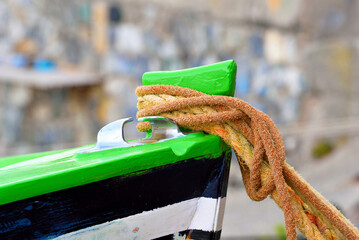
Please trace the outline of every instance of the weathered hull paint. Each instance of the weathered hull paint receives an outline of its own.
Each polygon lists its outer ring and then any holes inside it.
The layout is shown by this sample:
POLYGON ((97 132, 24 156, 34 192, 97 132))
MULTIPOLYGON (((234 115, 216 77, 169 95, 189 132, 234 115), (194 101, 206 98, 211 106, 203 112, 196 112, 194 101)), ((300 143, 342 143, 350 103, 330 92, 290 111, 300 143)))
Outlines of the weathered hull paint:
MULTIPOLYGON (((170 231, 161 231, 156 235, 137 239, 165 238, 178 234, 182 236, 189 235, 194 239, 192 235, 203 236, 196 239, 219 239, 224 207, 224 201, 217 200, 226 197, 230 158, 229 152, 224 152, 220 157, 212 158, 190 159, 141 172, 137 172, 131 175, 115 177, 104 180, 46 194, 6 204, 0 206, 0 239, 52 239, 93 227, 106 225, 106 229, 111 233, 115 233, 126 228, 133 233, 141 233, 147 229, 147 233, 158 224, 170 223, 169 218, 176 222, 185 221, 180 224, 181 228, 177 229, 178 225, 174 224, 170 231), (161 213, 160 208, 169 215, 146 221, 137 227, 133 217, 139 214, 146 217, 148 213, 161 213), (176 204, 187 206, 187 219, 177 214, 170 215, 171 210, 165 211, 167 207, 176 206, 176 204), (117 224, 105 225, 117 221, 123 224, 118 224, 119 229, 111 228, 117 224), (130 219, 128 223, 121 220, 130 219)), ((113 239, 101 235, 105 233, 101 230, 100 236, 86 237, 86 239, 113 239)), ((131 239, 131 234, 130 238, 118 236, 117 239, 131 239)), ((89 234, 95 231, 88 231, 89 234)))
POLYGON ((188 230, 197 230, 201 232, 217 232, 221 230, 222 225, 218 223, 217 219, 223 217, 225 198, 219 199, 201 197, 188 200, 152 210, 143 212, 129 217, 108 222, 90 227, 55 238, 55 240, 77 240, 100 239, 154 239, 169 235, 178 235, 178 237, 190 234, 181 232, 188 230))

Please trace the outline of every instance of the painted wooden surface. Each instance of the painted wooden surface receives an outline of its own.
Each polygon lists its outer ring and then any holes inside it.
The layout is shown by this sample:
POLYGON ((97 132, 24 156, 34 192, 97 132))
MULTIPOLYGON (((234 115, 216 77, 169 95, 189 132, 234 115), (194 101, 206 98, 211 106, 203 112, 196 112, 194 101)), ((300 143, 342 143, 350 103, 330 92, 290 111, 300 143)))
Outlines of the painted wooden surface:
POLYGON ((149 72, 145 73, 142 78, 143 85, 157 85, 157 84, 178 86, 190 88, 199 91, 212 95, 219 95, 234 96, 235 87, 236 83, 236 75, 237 65, 234 60, 229 60, 221 62, 204 66, 181 70, 171 71, 149 72))
POLYGON ((224 151, 229 148, 223 143, 219 137, 202 133, 192 133, 182 138, 128 148, 117 148, 91 153, 78 154, 77 151, 90 146, 84 146, 80 148, 58 151, 53 153, 19 156, 0 159, 0 205, 19 200, 48 193, 110 178, 124 175, 150 169, 168 164, 172 164, 183 160, 203 156, 218 156, 224 151))
POLYGON ((183 231, 194 230, 216 234, 221 230, 221 223, 226 193, 230 159, 230 150, 215 158, 188 159, 180 162, 147 170, 140 173, 112 178, 27 199, 0 206, 0 239, 52 239, 68 233, 74 239, 113 239, 112 237, 97 238, 106 234, 114 234, 121 239, 134 239, 130 236, 140 236, 136 239, 150 239, 178 233, 187 234, 183 231), (171 225, 163 228, 165 222, 171 225), (91 232, 93 237, 87 238, 91 232), (178 215, 179 211, 185 215, 178 215), (166 229, 172 229, 169 233, 166 229))

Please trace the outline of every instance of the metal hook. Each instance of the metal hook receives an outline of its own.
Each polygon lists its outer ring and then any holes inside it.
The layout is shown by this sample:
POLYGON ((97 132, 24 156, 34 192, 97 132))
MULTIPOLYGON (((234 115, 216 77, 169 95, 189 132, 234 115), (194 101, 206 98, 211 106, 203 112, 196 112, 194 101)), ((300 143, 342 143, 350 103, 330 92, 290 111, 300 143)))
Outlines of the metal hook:
POLYGON ((147 140, 156 141, 166 140, 170 139, 185 136, 180 130, 177 124, 170 119, 166 117, 154 116, 150 116, 152 117, 147 117, 139 118, 138 120, 139 122, 143 122, 147 121, 150 123, 152 131, 151 136, 147 140))
POLYGON ((150 137, 142 139, 135 141, 127 142, 124 137, 124 125, 129 122, 133 122, 133 118, 126 118, 115 121, 108 124, 101 129, 98 133, 96 146, 86 149, 81 150, 77 153, 86 153, 104 150, 114 148, 119 148, 128 147, 147 144, 148 143, 158 142, 180 137, 185 136, 180 130, 176 123, 175 123, 170 119, 165 117, 155 116, 145 117, 138 119, 139 122, 143 122, 147 121, 150 123, 152 131, 150 137))

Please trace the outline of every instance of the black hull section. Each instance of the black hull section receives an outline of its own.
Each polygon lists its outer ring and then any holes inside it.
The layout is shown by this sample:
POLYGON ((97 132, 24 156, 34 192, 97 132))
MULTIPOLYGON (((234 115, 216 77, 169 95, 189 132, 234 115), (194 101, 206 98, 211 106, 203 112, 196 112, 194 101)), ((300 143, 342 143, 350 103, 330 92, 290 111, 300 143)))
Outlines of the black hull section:
MULTIPOLYGON (((0 206, 0 239, 49 239, 84 228, 129 216, 146 211, 198 197, 218 198, 226 196, 230 159, 230 153, 226 152, 218 158, 191 159, 174 164, 160 167, 126 176, 116 177, 85 185, 59 191, 7 204, 0 206)), ((196 239, 219 239, 220 232, 210 232, 192 231, 191 238, 196 239)), ((158 239, 167 239, 166 236, 158 239)))
MULTIPOLYGON (((179 232, 179 235, 183 236, 187 236, 189 239, 202 240, 218 240, 220 239, 221 231, 212 232, 196 230, 186 230, 188 231, 179 232)), ((172 240, 174 239, 174 235, 172 234, 170 235, 165 236, 158 238, 154 239, 156 240, 172 240)))

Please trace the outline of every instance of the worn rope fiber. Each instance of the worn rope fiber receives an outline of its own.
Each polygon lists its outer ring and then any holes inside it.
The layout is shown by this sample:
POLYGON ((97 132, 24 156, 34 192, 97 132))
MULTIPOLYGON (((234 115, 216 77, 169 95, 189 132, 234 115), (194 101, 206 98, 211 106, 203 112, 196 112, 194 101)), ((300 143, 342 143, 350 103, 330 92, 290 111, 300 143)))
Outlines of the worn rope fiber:
MULTIPOLYGON (((282 209, 284 213, 287 232, 287 239, 292 240, 296 239, 296 226, 307 239, 340 239, 359 240, 359 231, 341 213, 299 176, 292 167, 285 162, 285 148, 280 133, 270 117, 240 99, 223 96, 212 96, 186 88, 163 85, 139 86, 136 91, 138 98, 138 110, 137 117, 154 116, 154 115, 168 117, 175 121, 180 126, 198 131, 202 131, 220 136, 225 142, 233 148, 239 162, 246 190, 250 198, 256 201, 261 201, 269 195, 282 209)), ((139 131, 146 131, 150 129, 150 125, 147 121, 138 125, 139 131)))

